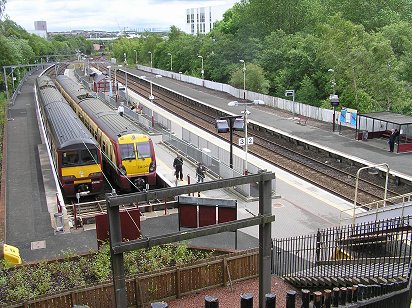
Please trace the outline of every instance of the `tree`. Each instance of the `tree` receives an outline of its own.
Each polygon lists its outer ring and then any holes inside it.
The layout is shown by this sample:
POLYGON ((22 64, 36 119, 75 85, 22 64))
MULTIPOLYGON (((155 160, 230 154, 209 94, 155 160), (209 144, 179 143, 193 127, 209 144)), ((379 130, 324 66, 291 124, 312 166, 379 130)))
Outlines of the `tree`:
MULTIPOLYGON (((246 69, 245 73, 246 77, 246 89, 250 91, 266 94, 268 93, 269 85, 269 81, 265 77, 264 70, 259 66, 255 64, 251 63, 246 65, 246 69)), ((243 72, 243 68, 238 68, 240 69, 235 69, 232 73, 231 78, 229 82, 231 85, 241 89, 243 89, 244 77, 243 72)))

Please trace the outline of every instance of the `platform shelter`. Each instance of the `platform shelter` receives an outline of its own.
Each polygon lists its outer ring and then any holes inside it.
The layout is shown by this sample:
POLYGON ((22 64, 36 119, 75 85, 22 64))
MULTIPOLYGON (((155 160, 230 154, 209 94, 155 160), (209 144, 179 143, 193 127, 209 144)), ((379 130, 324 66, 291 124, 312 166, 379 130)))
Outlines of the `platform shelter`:
POLYGON ((412 116, 389 112, 372 112, 374 113, 360 114, 357 115, 356 130, 356 136, 357 140, 366 140, 376 138, 389 138, 392 129, 398 129, 400 133, 398 141, 395 148, 397 153, 406 152, 412 152, 412 116))

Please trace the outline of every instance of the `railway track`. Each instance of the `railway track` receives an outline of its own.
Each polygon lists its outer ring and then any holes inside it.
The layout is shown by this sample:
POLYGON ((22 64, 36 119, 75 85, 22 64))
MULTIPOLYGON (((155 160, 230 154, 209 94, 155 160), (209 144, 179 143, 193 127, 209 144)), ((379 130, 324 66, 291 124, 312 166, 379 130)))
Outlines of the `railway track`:
MULTIPOLYGON (((254 145, 249 147, 249 152, 281 168, 331 192, 353 203, 356 178, 358 167, 345 164, 323 154, 301 148, 266 132, 259 131, 249 125, 248 134, 254 137, 254 145)), ((159 90, 154 85, 151 90, 156 98, 155 103, 170 112, 197 126, 202 127, 210 133, 229 141, 229 134, 216 134, 215 120, 222 115, 218 111, 193 105, 190 101, 180 100, 174 95, 168 93, 164 90, 159 90)), ((360 206, 381 200, 384 196, 385 179, 367 174, 359 179, 357 202, 360 206)), ((150 81, 142 80, 129 75, 128 80, 128 86, 134 91, 145 97, 150 96, 150 81)), ((410 191, 410 187, 405 187, 390 185, 388 191, 387 198, 395 197, 410 191)), ((124 76, 117 74, 117 81, 125 82, 124 76)))

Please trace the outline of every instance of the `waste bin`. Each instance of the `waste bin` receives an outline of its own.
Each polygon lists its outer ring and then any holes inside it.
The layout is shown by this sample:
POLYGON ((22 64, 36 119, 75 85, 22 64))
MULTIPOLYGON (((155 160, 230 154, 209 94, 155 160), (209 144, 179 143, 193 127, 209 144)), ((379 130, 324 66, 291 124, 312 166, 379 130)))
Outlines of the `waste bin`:
POLYGON ((365 130, 362 132, 362 139, 363 141, 367 141, 368 139, 368 132, 369 131, 365 130))
POLYGON ((60 231, 59 232, 64 230, 63 215, 62 213, 54 213, 55 222, 56 226, 56 231, 60 231))

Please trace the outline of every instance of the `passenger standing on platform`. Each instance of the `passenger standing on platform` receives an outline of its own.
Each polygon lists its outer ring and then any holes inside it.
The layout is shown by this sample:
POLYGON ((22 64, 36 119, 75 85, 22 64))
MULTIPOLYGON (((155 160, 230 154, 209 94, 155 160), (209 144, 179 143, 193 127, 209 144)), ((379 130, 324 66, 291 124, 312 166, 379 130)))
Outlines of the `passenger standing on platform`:
POLYGON ((392 152, 394 151, 395 140, 396 142, 398 138, 400 133, 399 133, 398 129, 393 130, 392 128, 391 134, 389 138, 389 149, 390 147, 389 151, 392 152))
POLYGON ((124 112, 124 109, 123 102, 121 102, 118 108, 118 110, 117 110, 120 116, 123 116, 124 112))
POLYGON ((180 155, 176 155, 178 156, 174 159, 173 166, 175 169, 175 174, 177 181, 180 178, 181 181, 183 181, 183 174, 182 169, 183 163, 183 159, 180 155))
POLYGON ((206 168, 201 164, 203 163, 199 162, 197 167, 196 170, 197 182, 199 183, 203 183, 205 176, 206 168))

